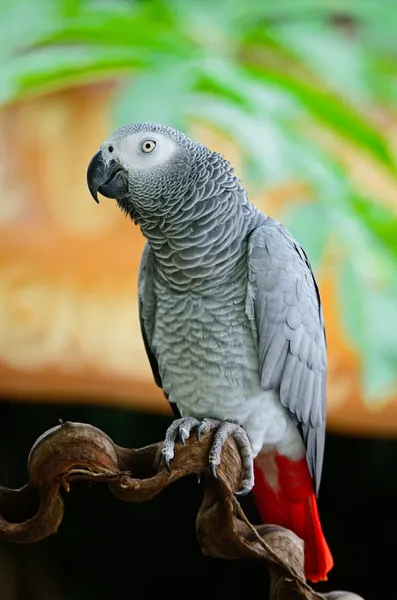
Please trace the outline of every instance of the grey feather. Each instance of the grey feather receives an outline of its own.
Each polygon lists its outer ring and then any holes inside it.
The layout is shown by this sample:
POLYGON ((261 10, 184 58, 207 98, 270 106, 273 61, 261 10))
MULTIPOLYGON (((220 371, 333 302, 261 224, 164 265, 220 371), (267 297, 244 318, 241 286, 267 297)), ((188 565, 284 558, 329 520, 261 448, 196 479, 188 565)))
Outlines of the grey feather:
POLYGON ((252 323, 258 343, 261 377, 261 384, 264 390, 278 389, 282 404, 293 413, 299 421, 306 447, 307 460, 317 491, 320 483, 323 458, 325 433, 326 375, 326 346, 320 295, 309 262, 303 250, 292 237, 279 223, 270 218, 250 235, 248 246, 248 261, 249 277, 246 312, 252 323), (283 317, 275 318, 276 312, 283 317))
MULTIPOLYGON (((142 254, 138 277, 138 303, 140 327, 145 349, 150 363, 155 383, 158 387, 162 388, 162 383, 157 359, 152 349, 152 341, 154 325, 155 306, 156 302, 155 298, 153 282, 154 274, 154 255, 150 248, 149 243, 146 243, 142 254)), ((177 407, 174 403, 170 403, 176 419, 181 416, 177 407)), ((167 399, 168 395, 164 393, 167 399)))
POLYGON ((152 252, 148 243, 146 243, 142 254, 138 277, 138 288, 139 316, 141 332, 145 348, 152 370, 154 379, 157 386, 161 388, 162 384, 159 372, 157 359, 154 354, 151 348, 154 326, 155 304, 156 305, 153 284, 153 265, 154 257, 152 252))
POLYGON ((143 254, 139 276, 139 310, 142 335, 156 382, 184 412, 194 416, 218 412, 220 418, 234 417, 238 408, 243 419, 253 390, 276 390, 294 422, 298 424, 306 445, 308 463, 318 489, 321 474, 325 425, 325 375, 326 363, 325 338, 319 293, 306 255, 301 247, 280 224, 262 214, 250 204, 234 170, 224 158, 173 129, 160 125, 146 123, 126 126, 114 133, 101 147, 103 164, 116 161, 123 173, 122 193, 115 195, 118 204, 140 227, 148 241, 143 254), (143 156, 142 141, 147 135, 157 141, 159 153, 143 156))

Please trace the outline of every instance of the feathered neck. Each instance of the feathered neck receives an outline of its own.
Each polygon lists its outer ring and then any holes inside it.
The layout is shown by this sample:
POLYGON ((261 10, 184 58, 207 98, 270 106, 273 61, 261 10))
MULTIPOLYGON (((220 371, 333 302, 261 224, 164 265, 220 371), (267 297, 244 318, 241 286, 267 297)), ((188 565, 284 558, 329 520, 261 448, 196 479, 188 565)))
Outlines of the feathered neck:
POLYGON ((199 170, 196 178, 181 197, 171 198, 163 204, 154 219, 152 214, 136 218, 154 253, 156 266, 159 276, 171 286, 179 290, 189 289, 196 290, 204 290, 215 279, 220 280, 229 277, 240 261, 245 261, 246 239, 248 234, 264 216, 248 202, 245 191, 231 166, 218 155, 213 154, 199 170))

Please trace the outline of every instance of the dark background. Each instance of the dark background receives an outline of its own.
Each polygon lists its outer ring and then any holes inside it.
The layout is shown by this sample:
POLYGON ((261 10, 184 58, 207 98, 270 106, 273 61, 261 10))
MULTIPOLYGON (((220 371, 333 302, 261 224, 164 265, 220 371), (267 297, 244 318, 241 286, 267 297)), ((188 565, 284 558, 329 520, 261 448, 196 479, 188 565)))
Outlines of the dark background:
MULTIPOLYGON (((36 544, 24 545, 0 543, 0 588, 12 590, 10 598, 2 596, 1 600, 93 599, 128 597, 192 597, 219 598, 266 597, 268 586, 267 565, 258 561, 224 561, 203 557, 195 537, 194 521, 200 501, 200 487, 193 476, 173 485, 152 501, 142 504, 126 504, 113 496, 106 485, 73 484, 70 494, 63 494, 66 504, 65 516, 57 534, 36 544), (7 583, 3 578, 7 570, 7 583)), ((327 582, 316 587, 319 591, 346 589, 362 595, 367 600, 396 598, 393 580, 396 561, 397 507, 396 475, 397 471, 397 440, 358 438, 328 434, 319 506, 324 530, 335 559, 335 566, 327 582)), ((19 488, 27 479, 26 462, 30 448, 39 435, 56 424, 58 419, 88 422, 104 430, 121 446, 138 447, 161 440, 171 418, 114 409, 79 405, 15 404, 4 399, 0 404, 0 484, 19 488)))

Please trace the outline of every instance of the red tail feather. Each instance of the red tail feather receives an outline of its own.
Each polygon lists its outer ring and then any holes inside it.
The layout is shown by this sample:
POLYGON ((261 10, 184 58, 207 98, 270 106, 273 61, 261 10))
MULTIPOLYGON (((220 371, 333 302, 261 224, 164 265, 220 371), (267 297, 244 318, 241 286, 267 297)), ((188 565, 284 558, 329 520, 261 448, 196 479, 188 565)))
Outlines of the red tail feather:
POLYGON ((253 491, 260 514, 265 523, 270 523, 282 526, 291 530, 305 542, 305 571, 306 577, 314 582, 327 579, 327 574, 333 566, 333 559, 321 528, 313 485, 305 457, 297 461, 292 460, 273 451, 260 453, 254 462, 255 472, 255 486, 253 491))

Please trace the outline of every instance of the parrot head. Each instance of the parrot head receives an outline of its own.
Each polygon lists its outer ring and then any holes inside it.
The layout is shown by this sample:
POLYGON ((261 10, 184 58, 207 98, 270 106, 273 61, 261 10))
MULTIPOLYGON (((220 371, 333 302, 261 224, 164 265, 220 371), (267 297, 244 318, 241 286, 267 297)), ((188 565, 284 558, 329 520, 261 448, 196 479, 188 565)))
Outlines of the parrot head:
POLYGON ((98 202, 98 192, 107 197, 115 199, 121 208, 138 223, 142 215, 155 217, 164 219, 172 208, 172 204, 183 198, 195 176, 200 162, 199 158, 212 153, 200 144, 190 139, 180 132, 167 126, 144 123, 138 123, 121 127, 105 141, 90 162, 87 172, 87 183, 93 198, 98 202))

